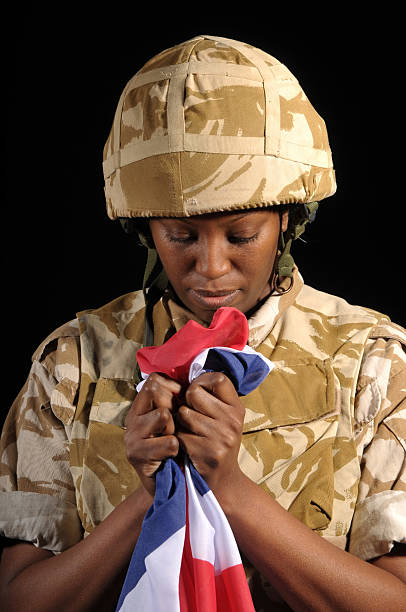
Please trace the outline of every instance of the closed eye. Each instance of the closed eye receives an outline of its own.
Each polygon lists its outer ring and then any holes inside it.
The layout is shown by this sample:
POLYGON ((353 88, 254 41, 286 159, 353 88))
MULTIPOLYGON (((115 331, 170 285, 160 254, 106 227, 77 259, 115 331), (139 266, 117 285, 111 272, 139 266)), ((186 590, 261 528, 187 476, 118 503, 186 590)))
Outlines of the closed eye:
POLYGON ((254 241, 258 238, 259 232, 258 232, 248 237, 232 236, 228 236, 228 241, 232 243, 232 244, 241 245, 249 243, 254 241))
POLYGON ((170 242, 177 243, 188 243, 193 242, 196 238, 192 235, 180 236, 172 235, 168 235, 167 237, 170 242))
MULTIPOLYGON (((238 245, 242 245, 253 242, 258 238, 260 232, 258 232, 250 236, 236 236, 234 235, 228 236, 227 240, 232 244, 238 245)), ((193 234, 185 235, 176 235, 167 233, 167 238, 170 242, 174 243, 187 244, 195 241, 199 238, 193 234)))

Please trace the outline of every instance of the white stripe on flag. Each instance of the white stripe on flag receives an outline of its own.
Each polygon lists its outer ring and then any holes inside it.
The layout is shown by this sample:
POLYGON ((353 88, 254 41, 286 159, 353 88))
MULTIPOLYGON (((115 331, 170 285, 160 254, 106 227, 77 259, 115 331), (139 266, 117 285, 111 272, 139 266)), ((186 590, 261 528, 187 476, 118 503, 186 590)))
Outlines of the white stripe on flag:
POLYGON ((143 612, 147 611, 162 612, 179 612, 180 608, 179 599, 179 576, 182 558, 185 535, 185 527, 182 527, 145 558, 146 571, 136 585, 126 596, 119 612, 143 612))
POLYGON ((193 558, 207 561, 213 564, 216 576, 227 568, 241 563, 241 559, 233 533, 221 507, 210 489, 203 497, 195 488, 190 472, 189 467, 186 462, 185 470, 188 493, 188 499, 189 535, 192 554, 193 558))

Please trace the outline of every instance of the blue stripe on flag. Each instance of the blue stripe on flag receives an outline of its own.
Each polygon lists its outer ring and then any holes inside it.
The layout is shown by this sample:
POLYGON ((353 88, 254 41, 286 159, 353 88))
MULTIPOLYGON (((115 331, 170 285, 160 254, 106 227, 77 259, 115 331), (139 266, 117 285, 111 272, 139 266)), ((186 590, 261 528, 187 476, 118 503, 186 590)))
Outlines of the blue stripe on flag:
POLYGON ((180 468, 173 459, 167 459, 163 464, 161 469, 156 473, 156 491, 153 504, 149 509, 144 519, 141 531, 129 565, 126 577, 116 609, 119 610, 126 596, 135 586, 146 571, 145 558, 171 536, 185 525, 186 517, 186 490, 184 476, 180 468))
POLYGON ((237 391, 241 395, 246 395, 259 386, 269 373, 269 367, 260 354, 253 354, 241 352, 233 352, 227 351, 217 348, 211 348, 208 353, 203 370, 210 371, 224 372, 232 381, 237 391))

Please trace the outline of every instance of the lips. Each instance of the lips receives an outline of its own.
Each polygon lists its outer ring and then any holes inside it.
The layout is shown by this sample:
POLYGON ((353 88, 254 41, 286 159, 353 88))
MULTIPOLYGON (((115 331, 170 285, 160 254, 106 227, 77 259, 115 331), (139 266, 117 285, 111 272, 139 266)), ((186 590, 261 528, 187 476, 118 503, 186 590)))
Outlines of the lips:
POLYGON ((189 289, 189 296, 201 306, 205 307, 211 310, 230 305, 240 293, 240 289, 234 290, 227 290, 209 291, 201 289, 189 289))

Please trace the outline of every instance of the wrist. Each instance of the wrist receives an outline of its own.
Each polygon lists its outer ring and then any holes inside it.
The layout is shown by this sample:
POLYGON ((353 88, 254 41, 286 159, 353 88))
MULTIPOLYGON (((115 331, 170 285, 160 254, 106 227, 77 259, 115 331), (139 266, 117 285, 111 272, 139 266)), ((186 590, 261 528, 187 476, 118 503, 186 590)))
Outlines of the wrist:
POLYGON ((250 485, 254 484, 241 470, 239 466, 237 466, 222 485, 215 488, 213 492, 217 500, 221 506, 224 512, 228 516, 234 510, 241 501, 241 497, 245 496, 245 492, 250 485))
POLYGON ((142 509, 146 512, 153 502, 154 495, 150 493, 148 489, 141 483, 139 487, 128 496, 125 501, 126 502, 131 505, 135 505, 137 508, 142 509))

